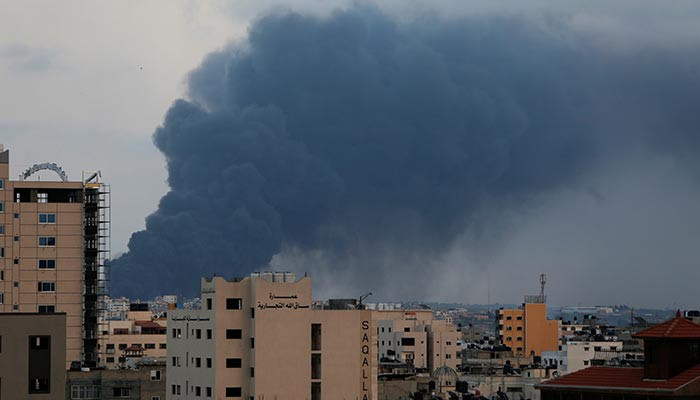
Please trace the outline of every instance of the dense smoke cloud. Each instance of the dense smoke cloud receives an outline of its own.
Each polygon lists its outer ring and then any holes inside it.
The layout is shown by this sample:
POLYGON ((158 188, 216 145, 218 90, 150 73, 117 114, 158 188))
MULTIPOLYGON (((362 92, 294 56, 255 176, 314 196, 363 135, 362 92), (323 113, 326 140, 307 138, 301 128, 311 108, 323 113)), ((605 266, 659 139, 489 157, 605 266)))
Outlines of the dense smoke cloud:
POLYGON ((696 46, 670 50, 651 45, 619 53, 600 45, 600 40, 570 27, 568 18, 477 16, 446 20, 436 16, 400 22, 374 7, 356 6, 322 18, 281 11, 265 15, 253 24, 245 41, 212 54, 189 77, 189 99, 175 101, 153 139, 167 159, 170 189, 146 223, 146 229, 132 235, 128 252, 113 262, 113 294, 146 296, 172 292, 196 294, 200 277, 215 273, 226 276, 244 275, 269 263, 279 252, 304 253, 320 250, 348 270, 337 272, 361 282, 370 270, 379 279, 396 274, 423 274, 420 260, 441 253, 480 222, 479 211, 522 209, 540 195, 578 184, 594 166, 609 158, 623 157, 630 148, 672 154, 692 163, 698 147, 700 80, 696 46), (394 253, 390 263, 355 257, 365 252, 382 258, 394 253))

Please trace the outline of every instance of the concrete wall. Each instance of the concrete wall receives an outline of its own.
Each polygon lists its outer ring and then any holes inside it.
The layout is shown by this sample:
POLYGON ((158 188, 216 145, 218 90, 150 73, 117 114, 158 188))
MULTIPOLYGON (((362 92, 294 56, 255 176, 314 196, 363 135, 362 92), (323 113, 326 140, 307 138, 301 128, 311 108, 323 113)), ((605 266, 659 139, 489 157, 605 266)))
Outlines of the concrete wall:
POLYGON ((0 398, 4 399, 49 400, 63 400, 65 396, 66 371, 65 367, 66 361, 66 315, 62 313, 58 314, 14 313, 1 313, 0 318, 0 398), (50 336, 50 365, 41 366, 50 369, 50 392, 45 394, 29 394, 29 336, 50 336))

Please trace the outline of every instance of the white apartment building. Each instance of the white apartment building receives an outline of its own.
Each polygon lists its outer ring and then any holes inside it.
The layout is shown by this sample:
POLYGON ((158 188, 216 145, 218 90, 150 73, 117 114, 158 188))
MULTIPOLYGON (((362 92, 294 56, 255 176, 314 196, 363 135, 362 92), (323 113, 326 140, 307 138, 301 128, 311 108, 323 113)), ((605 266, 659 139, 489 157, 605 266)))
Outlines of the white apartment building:
POLYGON ((560 345, 560 350, 556 351, 546 351, 542 353, 542 361, 544 365, 552 368, 556 368, 557 372, 562 375, 578 371, 591 366, 591 360, 595 359, 596 352, 621 351, 623 344, 621 341, 568 341, 564 344, 560 345))

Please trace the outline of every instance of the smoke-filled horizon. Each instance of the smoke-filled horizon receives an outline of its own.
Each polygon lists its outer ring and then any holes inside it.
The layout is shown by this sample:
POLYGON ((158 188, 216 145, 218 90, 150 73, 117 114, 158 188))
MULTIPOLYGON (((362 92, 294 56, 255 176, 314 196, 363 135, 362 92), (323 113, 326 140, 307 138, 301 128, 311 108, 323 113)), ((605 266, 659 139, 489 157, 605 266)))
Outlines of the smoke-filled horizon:
POLYGON ((388 293, 419 298, 432 289, 431 276, 455 272, 435 264, 459 244, 465 256, 484 253, 479 248, 496 248, 510 229, 511 217, 543 206, 547 195, 585 187, 592 176, 632 154, 670 157, 691 173, 696 173, 700 94, 698 42, 672 48, 641 42, 635 50, 617 51, 600 43, 601 39, 572 28, 567 18, 546 16, 474 16, 450 19, 433 16, 403 22, 372 6, 358 5, 321 17, 286 11, 271 12, 254 21, 246 39, 209 55, 188 78, 188 97, 174 102, 154 136, 154 143, 167 159, 169 191, 146 221, 146 229, 132 234, 128 252, 113 261, 113 294, 145 297, 166 293, 196 294, 202 275, 242 276, 275 260, 296 271, 310 270, 342 281, 345 288, 382 288, 388 293))

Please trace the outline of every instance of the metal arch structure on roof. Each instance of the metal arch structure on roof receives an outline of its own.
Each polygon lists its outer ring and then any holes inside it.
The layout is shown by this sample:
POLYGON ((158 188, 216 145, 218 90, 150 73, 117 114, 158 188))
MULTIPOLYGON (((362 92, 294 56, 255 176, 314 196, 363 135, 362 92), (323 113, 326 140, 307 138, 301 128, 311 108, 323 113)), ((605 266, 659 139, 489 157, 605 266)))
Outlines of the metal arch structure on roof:
POLYGON ((26 179, 35 173, 43 170, 47 170, 54 171, 58 175, 62 182, 68 182, 68 177, 64 170, 60 166, 55 163, 42 163, 40 164, 35 164, 23 172, 20 176, 21 181, 26 179))

